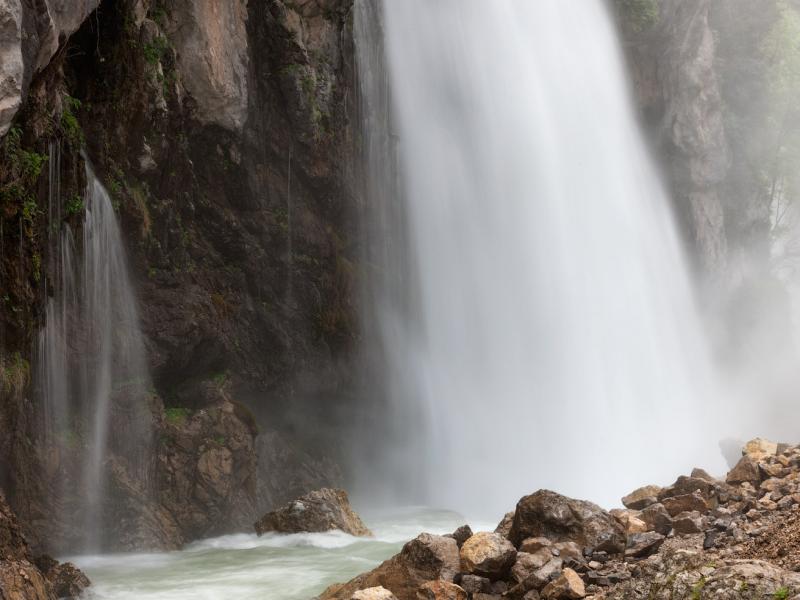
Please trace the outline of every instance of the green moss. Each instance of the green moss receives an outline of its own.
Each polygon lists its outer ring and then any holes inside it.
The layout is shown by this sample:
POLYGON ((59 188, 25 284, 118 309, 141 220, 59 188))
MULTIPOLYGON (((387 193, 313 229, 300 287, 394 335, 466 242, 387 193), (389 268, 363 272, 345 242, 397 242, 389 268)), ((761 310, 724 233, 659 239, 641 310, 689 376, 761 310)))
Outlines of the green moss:
POLYGON ((30 363, 22 357, 19 352, 16 352, 9 357, 0 356, 0 389, 5 393, 22 393, 30 381, 30 363))
POLYGON ((173 425, 181 425, 188 419, 192 411, 188 408, 175 407, 165 408, 165 414, 167 422, 173 425))
POLYGON ((82 105, 81 101, 68 95, 64 96, 63 109, 60 122, 62 133, 67 140, 74 146, 79 147, 83 145, 84 137, 80 124, 75 113, 81 109, 82 105))
POLYGON ((788 588, 782 587, 774 592, 773 596, 773 600, 786 600, 789 596, 790 592, 788 588))
POLYGON ((146 43, 143 46, 143 51, 146 62, 151 65, 155 66, 163 59, 169 48, 169 43, 165 37, 158 36, 154 38, 152 42, 146 43))
POLYGON ((81 196, 76 194, 67 202, 66 207, 66 212, 67 216, 71 216, 76 215, 83 212, 85 208, 84 201, 81 196))

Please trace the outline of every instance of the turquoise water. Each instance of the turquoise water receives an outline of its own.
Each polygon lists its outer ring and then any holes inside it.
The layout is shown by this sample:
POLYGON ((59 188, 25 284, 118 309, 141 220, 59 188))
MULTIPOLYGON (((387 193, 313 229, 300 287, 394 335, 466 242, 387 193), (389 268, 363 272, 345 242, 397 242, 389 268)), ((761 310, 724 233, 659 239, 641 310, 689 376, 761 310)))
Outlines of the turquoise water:
POLYGON ((236 534, 196 542, 177 552, 144 554, 124 554, 68 557, 87 573, 94 584, 87 597, 94 600, 309 600, 332 583, 346 581, 358 574, 371 569, 400 550, 404 543, 422 532, 449 533, 465 522, 464 518, 452 511, 409 508, 378 514, 364 514, 364 520, 376 535, 372 539, 357 538, 338 532, 316 534, 266 535, 260 538, 252 534, 236 534))

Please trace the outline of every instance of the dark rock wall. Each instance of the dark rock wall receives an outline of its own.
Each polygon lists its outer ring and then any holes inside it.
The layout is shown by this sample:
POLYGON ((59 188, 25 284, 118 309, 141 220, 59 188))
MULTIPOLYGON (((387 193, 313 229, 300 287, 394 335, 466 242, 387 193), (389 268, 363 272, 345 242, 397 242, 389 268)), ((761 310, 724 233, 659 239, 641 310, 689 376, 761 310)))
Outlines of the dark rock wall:
MULTIPOLYGON (((0 326, 3 372, 0 420, 9 434, 0 441, 0 484, 26 523, 41 530, 47 511, 47 459, 40 451, 42 413, 37 406, 35 340, 43 318, 43 303, 55 280, 46 255, 48 166, 44 158, 37 173, 20 164, 19 151, 45 158, 50 140, 60 140, 63 150, 61 175, 63 203, 82 194, 82 147, 114 200, 123 229, 136 287, 154 387, 167 412, 155 408, 162 442, 159 476, 165 484, 157 503, 132 512, 124 546, 165 546, 251 524, 256 512, 318 485, 340 482, 337 426, 347 420, 353 396, 351 358, 358 333, 354 158, 355 150, 351 4, 348 0, 262 1, 105 0, 63 36, 43 68, 27 68, 21 108, 10 124, 16 150, 5 137, 0 175, 2 229, 0 326), (204 410, 222 414, 192 434, 176 432, 167 417, 187 414, 192 424, 204 410), (225 407, 235 406, 235 421, 228 427, 218 399, 206 393, 209 385, 225 388, 225 407), (251 440, 224 433, 241 422, 252 423, 251 440)), ((109 457, 112 491, 118 505, 145 504, 141 488, 109 457)), ((82 226, 80 214, 68 217, 76 231, 82 226)), ((36 18, 36 7, 25 5, 25 17, 36 18)))

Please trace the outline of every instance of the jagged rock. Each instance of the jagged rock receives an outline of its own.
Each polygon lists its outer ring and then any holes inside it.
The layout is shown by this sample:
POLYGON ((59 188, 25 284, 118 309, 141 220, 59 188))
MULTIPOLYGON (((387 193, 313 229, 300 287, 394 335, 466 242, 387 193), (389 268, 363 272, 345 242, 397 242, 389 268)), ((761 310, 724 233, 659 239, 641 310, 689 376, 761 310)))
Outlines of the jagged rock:
POLYGON ((673 521, 673 528, 676 533, 686 535, 700 533, 704 530, 705 522, 703 517, 699 512, 696 511, 692 512, 685 512, 676 516, 673 521))
POLYGON ((672 519, 664 506, 659 503, 648 507, 642 511, 641 518, 646 524, 648 529, 664 535, 668 535, 672 529, 672 519))
POLYGON ((706 481, 710 483, 717 483, 717 479, 709 474, 708 472, 701 468, 694 468, 691 473, 691 478, 698 479, 706 481))
POLYGON ((488 532, 479 532, 470 537, 462 546, 460 552, 461 569, 468 573, 475 574, 493 579, 499 579, 506 575, 513 564, 517 553, 516 548, 504 537, 498 533, 488 532))
POLYGON ((696 511, 702 514, 708 512, 709 508, 708 504, 700 493, 694 491, 694 493, 666 498, 661 502, 672 518, 681 513, 696 511))
POLYGON ((228 398, 227 393, 212 382, 207 382, 200 387, 205 408, 178 414, 165 420, 160 437, 158 472, 160 507, 156 507, 149 518, 158 530, 170 527, 168 520, 173 520, 179 531, 178 546, 185 541, 246 529, 256 519, 256 476, 257 460, 255 450, 256 427, 243 412, 237 403, 228 398), (165 511, 169 518, 163 517, 160 511, 165 511))
POLYGON ((60 563, 45 554, 34 559, 15 516, 0 493, 0 600, 48 600, 77 598, 90 583, 87 577, 71 563, 60 563))
POLYGON ((749 483, 757 487, 761 481, 761 473, 757 462, 749 456, 743 456, 733 469, 729 472, 726 478, 726 482, 733 485, 745 483, 749 483))
POLYGON ((511 569, 511 577, 515 582, 520 583, 536 571, 552 560, 553 556, 549 548, 543 547, 533 553, 517 552, 516 560, 511 569))
POLYGON ((49 583, 38 569, 26 560, 12 560, 8 561, 0 561, 0 597, 4 600, 55 600, 56 596, 51 592, 49 583))
POLYGON ((459 586, 453 583, 439 580, 440 581, 431 581, 422 585, 417 593, 417 600, 467 600, 467 593, 459 586))
POLYGON ((346 492, 338 489, 323 488, 309 493, 279 509, 268 513, 255 523, 254 528, 259 536, 269 532, 291 533, 306 532, 323 532, 333 530, 339 530, 355 536, 368 537, 372 535, 358 516, 352 509, 346 492))
POLYGON ((549 599, 568 599, 577 600, 586 596, 585 586, 582 580, 575 571, 566 567, 559 577, 547 585, 541 592, 542 598, 549 599))
POLYGON ((49 557, 39 557, 36 562, 37 565, 50 583, 53 592, 57 598, 62 599, 76 598, 80 597, 84 590, 90 586, 90 581, 86 575, 73 564, 68 562, 60 563, 49 557))
POLYGON ((380 586, 357 591, 352 595, 351 600, 397 600, 397 598, 388 590, 380 586))
POLYGON ((61 35, 68 36, 76 30, 82 22, 99 4, 99 0, 68 0, 40 2, 23 7, 21 0, 0 0, 0 137, 4 136, 26 97, 32 78, 47 65, 59 47, 61 35))
POLYGON ((622 503, 626 508, 634 510, 641 510, 649 506, 658 502, 657 497, 662 490, 661 486, 649 485, 637 489, 630 494, 622 498, 622 503))
POLYGON ((541 490, 533 494, 524 497, 518 502, 511 530, 508 537, 515 546, 519 546, 525 538, 543 536, 555 541, 573 541, 580 546, 620 553, 625 549, 625 534, 621 525, 608 513, 595 504, 585 501, 571 499, 548 490, 541 490))
POLYGON ((566 561, 570 559, 580 562, 584 560, 582 548, 574 542, 570 541, 566 541, 564 542, 558 542, 554 544, 551 549, 554 556, 557 556, 566 561))
POLYGON ((501 521, 497 526, 494 531, 504 536, 504 537, 508 537, 510 531, 513 523, 515 513, 512 511, 507 513, 506 513, 501 521))
POLYGON ((563 570, 563 562, 559 557, 554 557, 544 565, 530 574, 523 580, 509 590, 509 594, 513 597, 519 597, 531 590, 540 590, 557 576, 563 570))
POLYGON ((658 496, 658 500, 662 503, 668 498, 672 498, 697 493, 708 502, 712 504, 718 492, 718 484, 705 479, 692 477, 681 476, 671 485, 662 489, 658 496))
POLYGON ((213 123, 235 131, 240 130, 246 121, 248 104, 248 65, 247 4, 245 0, 232 0, 222 3, 211 0, 176 0, 171 6, 169 37, 175 46, 180 70, 183 76, 183 83, 197 104, 197 117, 204 122, 213 123))
POLYGON ((644 533, 637 533, 629 536, 625 553, 625 558, 644 558, 658 551, 658 550, 665 540, 665 536, 655 532, 646 532, 644 533))
POLYGON ((470 574, 464 574, 456 578, 455 582, 463 588, 468 594, 487 593, 491 591, 491 582, 488 578, 470 574))
POLYGON ((648 530, 648 526, 646 522, 640 518, 641 512, 624 509, 614 509, 610 511, 610 514, 624 527, 627 536, 629 536, 635 533, 641 533, 648 530))
POLYGON ((474 534, 469 526, 470 525, 462 525, 455 530, 452 534, 448 535, 457 541, 459 548, 474 534))
POLYGON ((335 584, 329 587, 319 596, 319 600, 349 600, 357 590, 380 586, 392 591, 399 600, 417 600, 416 592, 426 582, 439 580, 451 582, 459 571, 460 562, 458 546, 453 538, 424 533, 406 544, 400 553, 389 559, 370 572, 360 575, 344 584, 335 584))
POLYGON ((777 455, 778 451, 778 444, 770 441, 759 438, 748 441, 743 447, 742 452, 743 457, 747 457, 757 462, 773 456, 777 455))

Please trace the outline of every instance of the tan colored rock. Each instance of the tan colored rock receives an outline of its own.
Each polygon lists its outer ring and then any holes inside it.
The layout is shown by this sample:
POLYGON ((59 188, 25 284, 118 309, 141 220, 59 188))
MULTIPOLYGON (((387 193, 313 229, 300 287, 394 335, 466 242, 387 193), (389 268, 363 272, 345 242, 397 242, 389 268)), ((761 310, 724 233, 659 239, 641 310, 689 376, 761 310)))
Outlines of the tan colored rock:
POLYGON ((422 585, 417 593, 417 600, 467 600, 467 593, 459 586, 453 583, 444 581, 431 581, 422 585))
POLYGON ((241 130, 246 120, 249 95, 248 70, 247 0, 228 0, 222 3, 215 0, 175 0, 171 5, 170 12, 171 16, 168 34, 177 52, 178 66, 182 76, 182 82, 197 104, 197 118, 204 123, 214 123, 233 131, 241 130))
POLYGON ((552 546, 552 542, 548 539, 543 537, 534 537, 532 538, 526 538, 521 544, 519 548, 520 552, 524 552, 532 554, 543 548, 549 548, 552 546))
POLYGON ((397 600, 396 596, 390 591, 380 586, 357 591, 352 595, 351 600, 397 600))
POLYGON ((368 537, 372 535, 358 516, 352 509, 346 492, 338 489, 324 488, 309 493, 277 510, 268 513, 253 525, 258 535, 270 532, 292 533, 305 532, 323 532, 333 530, 339 530, 355 536, 368 537))
POLYGON ((648 506, 657 502, 657 498, 662 489, 660 486, 653 485, 649 485, 637 489, 626 496, 622 498, 622 503, 626 508, 634 510, 640 510, 648 506))
POLYGON ((748 456, 743 456, 733 469, 729 472, 726 478, 727 483, 733 485, 745 483, 749 483, 756 487, 761 483, 761 473, 757 461, 748 456))
POLYGON ((668 535, 672 529, 673 520, 663 505, 659 503, 648 507, 641 512, 641 519, 646 523, 648 530, 657 532, 663 535, 668 535))
POLYGON ((511 569, 511 578, 518 583, 523 581, 533 573, 549 562, 553 557, 549 548, 543 547, 533 553, 517 552, 516 560, 511 569))
POLYGON ((625 529, 626 535, 629 536, 636 533, 642 533, 648 531, 648 524, 640 518, 641 512, 625 509, 611 509, 610 513, 625 529))
POLYGON ((585 587, 583 581, 577 573, 569 568, 565 568, 559 577, 550 583, 542 590, 541 595, 543 599, 554 600, 566 599, 577 600, 586 596, 585 587))
POLYGON ((770 441, 759 438, 756 438, 747 442, 742 450, 742 455, 750 458, 756 461, 761 461, 769 457, 777 455, 778 448, 778 444, 770 441))
POLYGON ((4 600, 55 600, 56 596, 51 592, 48 582, 37 568, 26 560, 14 560, 10 561, 0 561, 0 597, 4 600))
POLYGON ((494 579, 499 579, 505 576, 515 561, 517 552, 515 547, 502 535, 492 532, 479 532, 470 537, 462 546, 460 552, 461 569, 464 572, 494 579))
POLYGON ((424 533, 407 543, 400 552, 371 571, 360 575, 344 584, 335 584, 329 587, 319 596, 319 600, 350 600, 355 591, 381 586, 391 591, 400 600, 418 600, 417 593, 420 587, 430 581, 443 580, 451 583, 459 569, 459 551, 456 541, 452 538, 424 533))
POLYGON ((700 513, 695 511, 696 512, 685 512, 677 515, 673 521, 673 528, 676 534, 685 535, 700 533, 704 530, 705 525, 705 521, 703 517, 700 513))
POLYGON ((692 493, 664 499, 662 503, 669 514, 673 517, 681 513, 696 511, 702 514, 708 513, 709 507, 707 502, 699 492, 692 493))
POLYGON ((572 499, 548 490, 541 490, 533 494, 524 497, 518 502, 511 530, 508 537, 513 544, 518 547, 525 538, 543 536, 555 541, 572 541, 580 546, 611 552, 623 552, 625 547, 625 533, 623 528, 610 514, 591 502, 572 499))

